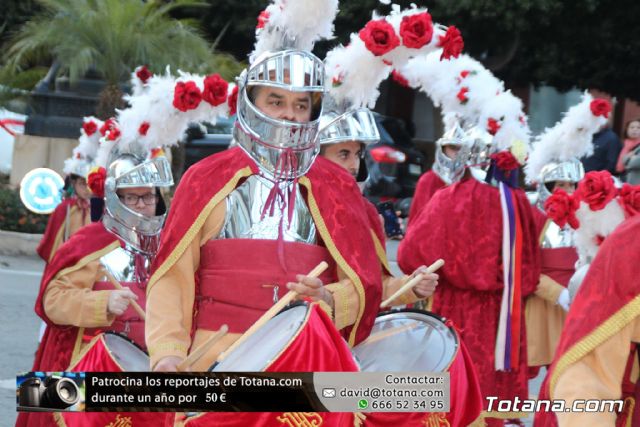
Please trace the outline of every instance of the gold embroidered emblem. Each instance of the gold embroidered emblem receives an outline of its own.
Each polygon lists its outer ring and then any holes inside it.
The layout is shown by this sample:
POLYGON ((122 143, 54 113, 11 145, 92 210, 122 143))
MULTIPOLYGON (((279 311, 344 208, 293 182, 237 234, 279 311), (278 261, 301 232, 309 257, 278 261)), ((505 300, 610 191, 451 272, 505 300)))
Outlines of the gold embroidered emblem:
POLYGON ((319 427, 323 425, 323 420, 320 414, 313 412, 309 413, 297 412, 287 412, 277 417, 277 420, 287 427, 319 427))
POLYGON ((451 425, 447 419, 445 413, 440 412, 438 413, 430 413, 424 418, 423 423, 425 427, 450 427, 451 425))
POLYGON ((112 422, 108 424, 104 426, 106 427, 133 427, 133 423, 132 422, 131 417, 122 417, 118 414, 113 422, 112 422))

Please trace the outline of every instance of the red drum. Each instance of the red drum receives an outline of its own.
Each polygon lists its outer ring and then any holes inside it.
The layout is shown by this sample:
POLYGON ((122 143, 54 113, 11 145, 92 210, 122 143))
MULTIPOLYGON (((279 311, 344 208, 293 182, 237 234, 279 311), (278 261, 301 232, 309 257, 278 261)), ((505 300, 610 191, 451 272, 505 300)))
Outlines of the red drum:
POLYGON ((479 417, 482 409, 482 399, 476 373, 465 348, 457 332, 450 322, 432 313, 420 310, 406 309, 381 313, 377 316, 370 337, 352 349, 364 372, 450 372, 450 411, 446 413, 367 413, 363 426, 387 426, 391 425, 414 426, 467 426, 479 417))
MULTIPOLYGON (((297 304, 283 311, 269 321, 229 354, 221 362, 214 365, 210 370, 222 372, 236 371, 303 372, 332 371, 352 372, 360 370, 347 344, 341 336, 326 313, 316 304, 297 304)), ((184 421, 184 427, 195 427, 210 426, 221 427, 270 426, 278 427, 299 426, 354 426, 353 413, 265 413, 235 412, 233 413, 209 413, 193 414, 184 421)))
POLYGON ((150 363, 148 355, 134 342, 127 338, 112 332, 106 332, 95 336, 76 362, 72 361, 69 371, 102 372, 144 372, 150 370, 150 363))
MULTIPOLYGON (((127 338, 112 332, 106 332, 95 337, 83 352, 78 360, 72 363, 68 370, 79 372, 123 372, 150 371, 149 356, 136 344, 127 338)), ((140 426, 162 426, 167 418, 166 414, 150 412, 128 412, 124 413, 110 412, 90 412, 82 413, 65 412, 55 415, 63 418, 64 423, 60 422, 57 424, 69 427, 140 426)))

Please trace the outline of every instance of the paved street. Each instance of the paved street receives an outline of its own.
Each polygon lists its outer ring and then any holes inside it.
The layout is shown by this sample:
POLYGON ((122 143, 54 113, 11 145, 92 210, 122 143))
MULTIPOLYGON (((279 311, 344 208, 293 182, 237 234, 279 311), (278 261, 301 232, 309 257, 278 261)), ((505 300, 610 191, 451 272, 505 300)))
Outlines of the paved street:
MULTIPOLYGON (((34 302, 36 297, 43 264, 40 260, 24 257, 20 258, 0 256, 0 350, 0 415, 0 427, 8 427, 13 425, 15 421, 15 375, 22 371, 27 371, 31 368, 36 347, 40 321, 33 311, 34 302)), ((395 274, 401 274, 396 264, 397 241, 389 241, 387 245, 389 260, 395 274)), ((530 382, 530 396, 536 396, 542 380, 541 376, 530 382)), ((528 420, 526 425, 530 425, 532 421, 528 420)))

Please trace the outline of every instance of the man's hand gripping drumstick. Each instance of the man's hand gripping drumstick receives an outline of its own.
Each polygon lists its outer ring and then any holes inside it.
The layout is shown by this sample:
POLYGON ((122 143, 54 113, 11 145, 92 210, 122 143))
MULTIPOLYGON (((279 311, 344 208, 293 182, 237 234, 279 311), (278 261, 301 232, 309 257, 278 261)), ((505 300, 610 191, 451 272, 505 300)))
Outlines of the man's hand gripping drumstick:
POLYGON ((411 289, 419 297, 427 297, 433 294, 437 285, 438 274, 433 273, 444 265, 444 260, 439 259, 428 267, 422 266, 416 269, 401 288, 397 290, 394 294, 381 303, 380 307, 383 308, 388 306, 398 297, 411 289))

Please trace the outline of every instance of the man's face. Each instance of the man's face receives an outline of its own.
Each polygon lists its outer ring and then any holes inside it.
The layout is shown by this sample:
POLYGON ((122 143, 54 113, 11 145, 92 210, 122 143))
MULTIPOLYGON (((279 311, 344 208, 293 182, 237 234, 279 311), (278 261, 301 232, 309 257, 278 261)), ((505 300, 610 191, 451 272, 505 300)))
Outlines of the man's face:
POLYGON ((133 188, 120 189, 116 192, 121 201, 130 209, 140 214, 150 217, 155 215, 158 199, 155 187, 131 187, 133 188))
POLYGON ((354 178, 356 178, 359 170, 362 152, 362 144, 356 140, 328 145, 325 149, 324 146, 321 154, 326 158, 346 169, 354 178))
POLYGON ((310 92, 294 92, 283 89, 263 86, 255 88, 256 94, 254 104, 258 109, 271 118, 300 123, 308 122, 311 120, 312 108, 312 100, 310 92))
POLYGON ((446 156, 452 160, 455 160, 461 148, 460 146, 456 145, 446 145, 444 146, 443 147, 443 151, 446 156))
POLYGON ((560 189, 564 190, 567 194, 572 194, 575 190, 576 186, 577 185, 572 182, 568 181, 555 181, 553 188, 553 191, 557 190, 555 189, 560 189))

